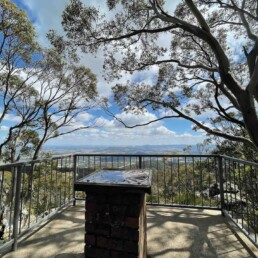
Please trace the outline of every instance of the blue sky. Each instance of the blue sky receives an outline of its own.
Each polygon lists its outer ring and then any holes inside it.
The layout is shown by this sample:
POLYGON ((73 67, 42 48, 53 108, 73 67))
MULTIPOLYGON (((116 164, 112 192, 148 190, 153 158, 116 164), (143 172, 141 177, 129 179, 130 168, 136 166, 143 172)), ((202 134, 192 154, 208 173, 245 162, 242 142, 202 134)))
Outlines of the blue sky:
MULTIPOLYGON (((192 131, 192 123, 186 121, 182 119, 164 120, 145 127, 140 127, 133 129, 127 129, 107 115, 99 110, 95 110, 89 114, 83 114, 77 118, 77 122, 86 124, 91 118, 98 118, 100 122, 101 126, 94 128, 78 132, 49 141, 47 145, 66 145, 70 144, 75 145, 134 145, 157 144, 194 144, 202 142, 205 138, 205 134, 192 131)), ((46 0, 42 1, 30 0, 15 0, 13 2, 26 11, 30 19, 33 23, 37 32, 39 41, 44 47, 48 44, 45 36, 49 29, 54 29, 62 34, 61 17, 62 11, 69 2, 68 0, 46 0)), ((148 111, 145 115, 137 116, 121 112, 112 101, 111 88, 116 82, 108 83, 102 77, 103 72, 102 70, 103 56, 101 53, 95 58, 88 55, 82 56, 82 63, 89 66, 97 76, 98 80, 98 89, 101 96, 109 97, 111 101, 111 110, 126 122, 132 124, 142 122, 146 122, 157 117, 154 113, 148 111)), ((15 119, 15 115, 7 118, 1 129, 0 138, 3 138, 5 134, 5 126, 9 126, 15 119)), ((152 80, 155 76, 155 71, 150 71, 140 75, 141 80, 152 80)), ((86 2, 92 4, 101 3, 96 0, 91 0, 86 2)), ((172 9, 177 1, 169 1, 172 9)), ((126 79, 132 80, 136 78, 129 75, 126 79)))

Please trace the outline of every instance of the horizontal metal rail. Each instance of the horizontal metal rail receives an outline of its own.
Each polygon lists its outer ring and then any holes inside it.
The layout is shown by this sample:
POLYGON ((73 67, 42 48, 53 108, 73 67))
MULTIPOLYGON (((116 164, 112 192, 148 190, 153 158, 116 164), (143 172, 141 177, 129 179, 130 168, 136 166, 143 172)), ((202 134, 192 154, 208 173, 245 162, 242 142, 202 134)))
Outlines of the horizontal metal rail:
MULTIPOLYGON (((78 154, 74 154, 74 156, 81 156, 79 157, 88 156, 95 157, 99 156, 104 157, 110 156, 117 157, 162 157, 200 157, 205 158, 212 157, 223 157, 222 155, 218 155, 216 154, 212 155, 207 154, 207 155, 187 154, 118 154, 108 153, 104 154, 100 153, 87 154, 83 153, 84 154, 79 153, 78 154)), ((227 157, 226 155, 225 157, 227 157)))
POLYGON ((25 165, 29 166, 29 165, 37 163, 50 161, 60 159, 69 158, 69 157, 71 158, 75 155, 62 155, 60 156, 55 156, 51 158, 43 158, 35 160, 27 160, 13 163, 1 164, 0 166, 0 170, 3 169, 13 167, 23 166, 25 165))

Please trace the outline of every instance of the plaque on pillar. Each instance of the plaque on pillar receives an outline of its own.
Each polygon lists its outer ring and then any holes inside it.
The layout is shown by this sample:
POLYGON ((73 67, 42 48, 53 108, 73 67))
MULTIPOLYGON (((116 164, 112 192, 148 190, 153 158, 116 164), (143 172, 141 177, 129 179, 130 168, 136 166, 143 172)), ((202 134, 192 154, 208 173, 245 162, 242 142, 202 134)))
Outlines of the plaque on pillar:
POLYGON ((151 170, 147 169, 121 170, 112 170, 106 169, 91 174, 83 178, 75 183, 75 191, 86 191, 85 234, 85 257, 136 257, 145 258, 147 249, 146 232, 146 199, 145 194, 151 192, 151 170))

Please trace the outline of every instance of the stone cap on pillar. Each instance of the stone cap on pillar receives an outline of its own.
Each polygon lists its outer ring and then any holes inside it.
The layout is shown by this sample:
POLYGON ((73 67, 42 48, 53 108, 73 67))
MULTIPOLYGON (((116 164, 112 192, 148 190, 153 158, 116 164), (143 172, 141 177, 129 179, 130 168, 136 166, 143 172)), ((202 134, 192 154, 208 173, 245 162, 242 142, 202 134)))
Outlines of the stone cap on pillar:
POLYGON ((118 169, 103 169, 93 173, 89 175, 82 178, 74 183, 74 189, 77 191, 119 191, 123 191, 127 190, 138 191, 149 193, 151 192, 151 187, 152 171, 149 169, 132 169, 128 170, 118 169))

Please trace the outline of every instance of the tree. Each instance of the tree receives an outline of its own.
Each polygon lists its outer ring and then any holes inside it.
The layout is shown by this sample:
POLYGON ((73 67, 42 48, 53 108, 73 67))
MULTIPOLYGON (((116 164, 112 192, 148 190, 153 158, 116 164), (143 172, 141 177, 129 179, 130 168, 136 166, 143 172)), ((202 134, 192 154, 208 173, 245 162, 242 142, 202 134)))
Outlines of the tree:
MULTIPOLYGON (((19 154, 21 145, 20 138, 21 134, 24 134, 24 130, 27 131, 31 131, 27 128, 37 119, 40 109, 37 98, 38 98, 38 92, 32 87, 25 84, 24 88, 22 95, 14 97, 12 101, 10 102, 10 106, 9 110, 6 114, 11 114, 15 116, 17 122, 9 126, 6 137, 0 144, 0 154, 4 151, 3 155, 5 160, 11 162, 17 161, 21 158, 19 154), (8 149, 11 151, 9 154, 6 153, 8 149)), ((36 136, 36 131, 35 134, 30 133, 31 136, 36 136)), ((30 140, 33 141, 33 139, 30 140)))
POLYGON ((0 110, 0 126, 5 125, 7 117, 11 115, 15 117, 15 122, 8 126, 7 135, 5 139, 0 143, 0 156, 5 148, 5 158, 10 161, 17 161, 24 150, 21 145, 25 144, 26 140, 20 138, 26 132, 36 137, 33 147, 28 149, 33 152, 32 159, 37 159, 40 151, 44 143, 49 140, 56 137, 93 126, 93 122, 86 125, 82 122, 80 127, 75 125, 75 118, 80 114, 89 110, 97 105, 102 100, 97 100, 96 81, 95 75, 87 68, 81 65, 74 49, 67 48, 61 38, 58 38, 52 30, 49 34, 48 38, 51 44, 51 48, 45 49, 41 48, 37 43, 35 31, 25 12, 21 10, 14 4, 7 0, 0 0, 0 110), (6 150, 10 151, 8 156, 6 150), (31 134, 33 130, 36 134, 31 134))
POLYGON ((80 126, 76 126, 75 119, 81 113, 86 112, 100 104, 101 99, 97 99, 96 82, 96 76, 87 68, 79 64, 75 54, 71 57, 64 48, 53 47, 42 51, 42 59, 37 71, 31 78, 31 85, 26 84, 26 91, 20 96, 16 96, 12 101, 12 111, 18 117, 21 122, 9 128, 7 137, 0 145, 0 149, 5 149, 4 157, 11 161, 18 161, 21 153, 28 155, 28 149, 20 149, 21 145, 25 144, 27 140, 20 138, 21 134, 27 132, 31 136, 37 137, 33 141, 33 148, 29 148, 31 156, 33 160, 37 159, 40 151, 42 147, 48 140, 80 130, 94 126, 93 120, 86 125, 82 121, 80 126), (10 151, 9 155, 6 151, 10 151))
POLYGON ((0 82, 0 125, 2 125, 7 116, 12 114, 13 115, 19 116, 20 119, 10 126, 8 130, 6 139, 0 143, 0 155, 4 146, 4 145, 13 140, 13 134, 20 130, 34 119, 37 117, 38 107, 35 102, 37 93, 33 86, 35 82, 31 79, 38 73, 38 68, 41 62, 37 59, 40 54, 40 48, 36 41, 36 36, 35 31, 25 12, 21 10, 14 4, 7 0, 0 0, 0 82))
POLYGON ((3 121, 6 115, 12 108, 13 100, 23 96, 28 89, 27 84, 30 78, 34 75, 36 71, 31 69, 23 70, 20 66, 28 68, 35 65, 38 62, 34 62, 32 57, 36 54, 39 49, 39 47, 36 41, 34 28, 28 19, 25 12, 17 8, 17 6, 8 0, 0 0, 0 35, 1 33, 0 42, 0 78, 1 108, 0 123, 3 121))
POLYGON ((11 141, 10 139, 4 147, 3 156, 3 158, 4 162, 8 162, 12 163, 14 162, 18 162, 22 156, 25 157, 30 156, 35 150, 39 143, 39 135, 36 131, 29 129, 24 129, 20 128, 14 132, 13 131, 11 141))
POLYGON ((246 148, 246 146, 237 142, 233 142, 228 140, 224 140, 223 138, 219 138, 215 139, 215 147, 212 151, 211 154, 215 154, 224 155, 241 159, 245 159, 258 163, 258 159, 257 152, 250 148, 246 148))
POLYGON ((237 0, 202 0, 198 1, 190 0, 181 1, 174 10, 168 6, 169 1, 157 0, 146 0, 134 1, 112 0, 106 1, 109 11, 108 15, 100 12, 98 8, 93 6, 84 6, 80 0, 72 0, 64 11, 62 24, 71 45, 77 45, 85 52, 95 53, 100 49, 104 49, 105 59, 104 67, 107 80, 113 80, 119 78, 126 72, 134 73, 154 68, 158 71, 152 84, 129 82, 125 84, 118 84, 113 88, 115 100, 123 109, 143 112, 149 109, 162 110, 160 117, 150 123, 163 119, 183 118, 193 123, 197 130, 204 130, 207 134, 244 144, 253 150, 258 151, 258 136, 257 132, 258 124, 257 108, 258 96, 258 64, 257 60, 258 52, 258 2, 254 0, 243 1, 237 0), (208 119, 201 118, 204 113, 208 115, 208 119))
MULTIPOLYGON (((90 122, 86 125, 82 122, 80 126, 75 126, 75 119, 78 115, 88 111, 101 103, 102 99, 97 99, 96 82, 96 76, 87 68, 78 64, 78 60, 75 54, 72 56, 60 45, 60 41, 58 41, 59 45, 55 45, 53 48, 45 50, 43 57, 44 59, 42 70, 37 74, 38 78, 37 80, 39 89, 37 102, 39 103, 40 110, 37 118, 31 125, 39 134, 39 141, 33 154, 32 159, 36 160, 42 147, 48 140, 80 130, 86 129, 90 127, 94 126, 94 121, 90 122)), ((51 32, 50 38, 54 36, 51 32)))

